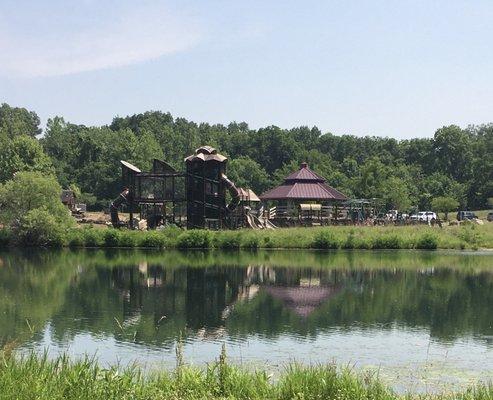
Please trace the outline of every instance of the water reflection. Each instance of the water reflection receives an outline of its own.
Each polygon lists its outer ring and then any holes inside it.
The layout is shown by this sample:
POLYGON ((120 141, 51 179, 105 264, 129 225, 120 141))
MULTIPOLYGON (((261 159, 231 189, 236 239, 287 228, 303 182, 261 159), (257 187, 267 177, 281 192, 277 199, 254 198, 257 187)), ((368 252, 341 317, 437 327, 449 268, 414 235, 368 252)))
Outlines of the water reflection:
POLYGON ((489 269, 492 256, 463 256, 443 254, 436 255, 405 253, 399 255, 401 268, 391 262, 395 257, 374 253, 343 253, 330 262, 331 255, 307 253, 288 256, 284 253, 229 254, 186 254, 174 253, 145 255, 138 253, 45 253, 31 254, 7 253, 1 254, 0 281, 0 342, 38 340, 48 322, 53 341, 64 344, 81 332, 113 337, 118 341, 168 347, 181 335, 186 340, 228 336, 229 340, 246 340, 253 335, 274 340, 285 334, 305 338, 312 338, 335 329, 350 331, 354 329, 383 331, 395 328, 428 330, 432 338, 447 343, 468 335, 488 344, 493 336, 491 312, 493 304, 493 269, 489 269), (475 267, 471 269, 471 257, 476 257, 475 267))

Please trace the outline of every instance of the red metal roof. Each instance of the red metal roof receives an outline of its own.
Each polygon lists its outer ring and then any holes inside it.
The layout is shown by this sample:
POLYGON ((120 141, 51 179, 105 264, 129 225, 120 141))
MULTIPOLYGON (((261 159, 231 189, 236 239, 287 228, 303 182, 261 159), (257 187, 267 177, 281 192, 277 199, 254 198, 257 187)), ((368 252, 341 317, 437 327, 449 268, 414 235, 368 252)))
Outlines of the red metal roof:
POLYGON ((325 182, 325 179, 311 170, 306 163, 302 163, 300 168, 299 170, 294 172, 285 178, 285 181, 314 181, 325 182))
POLYGON ((332 200, 343 201, 348 199, 344 194, 325 183, 325 179, 311 170, 304 162, 300 169, 286 177, 283 184, 264 193, 259 197, 263 200, 332 200))

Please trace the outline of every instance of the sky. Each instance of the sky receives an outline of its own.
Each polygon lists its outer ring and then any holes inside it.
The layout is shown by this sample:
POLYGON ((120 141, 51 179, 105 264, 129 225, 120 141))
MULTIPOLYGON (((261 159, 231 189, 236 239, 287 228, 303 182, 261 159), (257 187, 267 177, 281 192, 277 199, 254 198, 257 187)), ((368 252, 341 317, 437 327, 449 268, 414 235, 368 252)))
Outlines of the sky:
POLYGON ((109 124, 114 116, 124 116, 157 109, 198 122, 223 123, 246 121, 252 128, 273 125, 288 128, 296 126, 318 126, 324 133, 388 136, 396 138, 429 137, 441 126, 452 124, 463 126, 493 122, 493 1, 415 0, 374 1, 206 0, 153 1, 149 0, 0 0, 0 101, 35 111, 45 125, 47 119, 58 115, 73 123, 91 125, 109 124))

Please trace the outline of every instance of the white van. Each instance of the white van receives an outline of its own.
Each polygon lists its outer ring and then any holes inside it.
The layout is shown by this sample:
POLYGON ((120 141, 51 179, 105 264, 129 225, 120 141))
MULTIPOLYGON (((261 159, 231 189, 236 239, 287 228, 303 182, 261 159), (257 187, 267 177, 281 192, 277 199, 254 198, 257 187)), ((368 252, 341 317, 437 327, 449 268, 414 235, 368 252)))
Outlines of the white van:
POLYGON ((421 222, 430 222, 433 220, 437 220, 437 214, 431 211, 421 211, 416 214, 411 215, 409 219, 421 222))

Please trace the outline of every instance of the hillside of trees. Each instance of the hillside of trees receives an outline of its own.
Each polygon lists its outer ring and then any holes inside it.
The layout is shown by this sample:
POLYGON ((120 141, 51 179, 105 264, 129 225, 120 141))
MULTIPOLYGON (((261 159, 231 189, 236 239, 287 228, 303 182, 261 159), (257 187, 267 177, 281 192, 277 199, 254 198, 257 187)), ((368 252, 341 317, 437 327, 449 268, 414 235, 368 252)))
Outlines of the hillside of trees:
POLYGON ((429 209, 434 198, 441 197, 453 198, 464 208, 476 209, 485 208, 493 194, 493 124, 461 128, 455 125, 445 126, 436 131, 433 138, 420 138, 405 140, 372 136, 359 137, 350 135, 338 136, 305 126, 287 129, 271 126, 254 130, 245 123, 233 122, 226 126, 219 124, 197 123, 156 111, 124 117, 115 117, 110 125, 98 126, 75 125, 58 116, 49 120, 45 129, 41 131, 39 118, 34 111, 2 104, 0 108, 0 184, 10 180, 17 171, 38 171, 55 176, 62 187, 71 187, 81 191, 80 199, 96 209, 103 209, 121 191, 119 159, 129 160, 143 170, 149 169, 153 158, 164 159, 181 171, 184 167, 183 159, 201 145, 212 145, 229 158, 228 176, 240 186, 249 187, 259 194, 277 184, 289 173, 297 169, 301 162, 306 161, 312 169, 327 179, 328 183, 353 198, 380 198, 387 207, 404 210, 413 207, 429 209))

